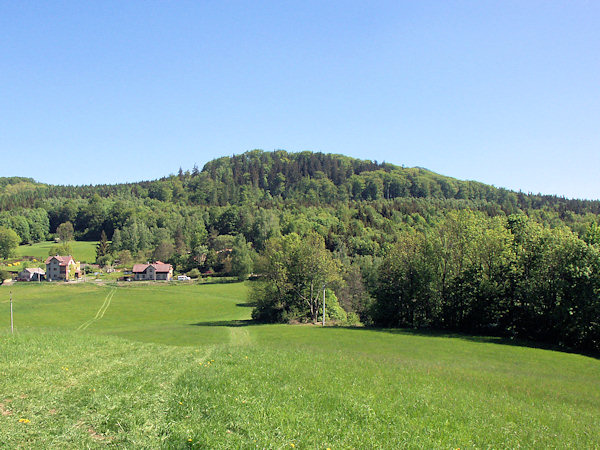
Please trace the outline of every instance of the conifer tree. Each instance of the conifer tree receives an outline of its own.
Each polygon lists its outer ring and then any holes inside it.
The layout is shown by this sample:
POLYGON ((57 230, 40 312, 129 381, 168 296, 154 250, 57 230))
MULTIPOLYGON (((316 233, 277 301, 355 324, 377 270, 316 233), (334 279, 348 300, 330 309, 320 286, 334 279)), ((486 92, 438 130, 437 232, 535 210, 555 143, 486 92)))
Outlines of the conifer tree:
POLYGON ((98 261, 101 257, 105 256, 110 253, 110 248, 105 231, 103 229, 102 231, 100 240, 96 246, 96 260, 98 261))

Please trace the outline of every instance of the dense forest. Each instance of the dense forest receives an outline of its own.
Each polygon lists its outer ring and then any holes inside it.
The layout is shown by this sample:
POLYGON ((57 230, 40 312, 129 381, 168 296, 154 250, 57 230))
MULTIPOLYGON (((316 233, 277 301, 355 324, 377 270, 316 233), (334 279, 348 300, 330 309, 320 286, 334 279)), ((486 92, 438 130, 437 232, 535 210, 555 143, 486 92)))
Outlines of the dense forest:
POLYGON ((245 278, 252 273, 259 280, 253 283, 254 318, 265 321, 316 321, 325 287, 327 317, 339 323, 358 323, 381 326, 446 329, 534 339, 581 350, 600 351, 600 250, 599 201, 514 192, 473 181, 460 181, 420 168, 408 168, 332 154, 254 151, 213 160, 200 170, 196 167, 158 180, 113 185, 63 186, 40 184, 30 178, 0 178, 0 229, 15 231, 21 243, 33 243, 52 238, 99 240, 98 262, 105 265, 160 259, 172 263, 180 273, 227 275, 245 278))

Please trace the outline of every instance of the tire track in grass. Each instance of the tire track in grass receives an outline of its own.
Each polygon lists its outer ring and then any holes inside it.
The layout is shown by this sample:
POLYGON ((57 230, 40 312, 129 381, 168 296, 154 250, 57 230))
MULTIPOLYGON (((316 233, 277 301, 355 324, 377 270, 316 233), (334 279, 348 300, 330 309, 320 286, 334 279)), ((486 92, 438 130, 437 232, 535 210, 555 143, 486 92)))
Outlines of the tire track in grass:
POLYGON ((78 327, 76 331, 83 331, 89 327, 93 323, 103 318, 104 315, 110 305, 115 292, 116 292, 116 288, 112 288, 105 298, 103 303, 100 307, 95 316, 89 320, 83 323, 78 327))

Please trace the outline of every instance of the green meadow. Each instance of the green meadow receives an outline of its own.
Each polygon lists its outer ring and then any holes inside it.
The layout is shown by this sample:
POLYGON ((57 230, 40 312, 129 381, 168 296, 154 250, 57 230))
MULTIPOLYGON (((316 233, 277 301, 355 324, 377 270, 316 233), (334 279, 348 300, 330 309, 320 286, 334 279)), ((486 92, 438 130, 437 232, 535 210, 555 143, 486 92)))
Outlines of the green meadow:
MULTIPOLYGON (((97 241, 70 241, 69 244, 72 249, 72 255, 74 259, 81 262, 90 263, 95 262, 96 256, 96 249, 97 241)), ((50 249, 57 244, 50 241, 31 244, 33 245, 20 245, 16 251, 18 257, 31 256, 44 262, 49 255, 50 249)))
POLYGON ((408 331, 287 325, 256 325, 250 321, 251 308, 245 304, 247 284, 90 284, 20 284, 0 287, 0 448, 90 448, 111 447, 140 448, 511 448, 597 448, 600 444, 600 360, 584 356, 515 345, 496 339, 465 336, 426 335, 408 331), (16 332, 13 336, 8 329, 9 291, 13 295, 16 332))

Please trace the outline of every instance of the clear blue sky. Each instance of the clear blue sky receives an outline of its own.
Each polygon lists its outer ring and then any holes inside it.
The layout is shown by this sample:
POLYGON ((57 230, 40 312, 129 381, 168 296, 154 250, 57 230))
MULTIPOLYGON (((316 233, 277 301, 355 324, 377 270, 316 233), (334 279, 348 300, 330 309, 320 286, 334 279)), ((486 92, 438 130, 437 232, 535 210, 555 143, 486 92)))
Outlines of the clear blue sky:
POLYGON ((0 1, 0 176, 30 176, 42 182, 66 184, 110 183, 157 178, 216 158, 257 148, 319 151, 427 168, 446 175, 477 180, 510 189, 600 199, 600 1, 354 1, 244 1, 0 1))

